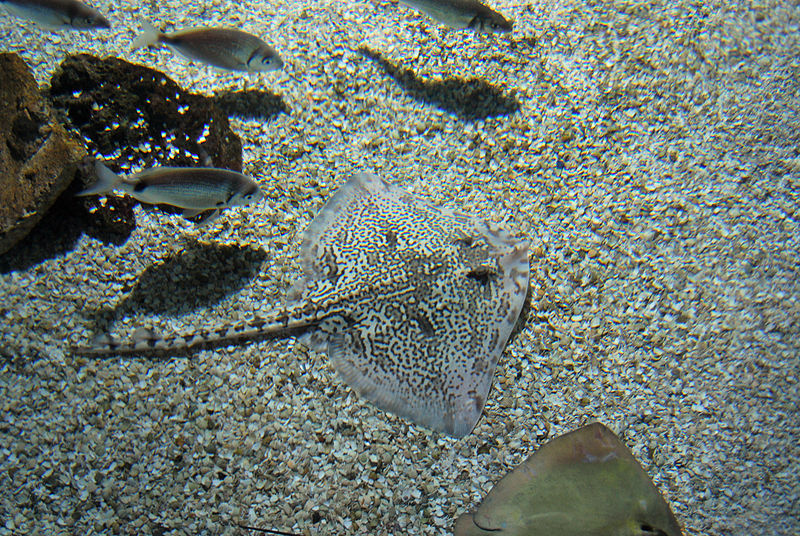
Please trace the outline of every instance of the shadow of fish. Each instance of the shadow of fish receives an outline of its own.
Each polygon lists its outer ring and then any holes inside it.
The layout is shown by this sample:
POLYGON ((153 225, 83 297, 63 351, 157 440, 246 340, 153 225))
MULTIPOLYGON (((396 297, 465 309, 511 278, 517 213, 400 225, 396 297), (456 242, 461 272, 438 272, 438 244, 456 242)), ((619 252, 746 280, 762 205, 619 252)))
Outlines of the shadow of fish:
POLYGON ((500 88, 476 77, 464 78, 453 76, 442 78, 438 76, 421 76, 412 69, 400 63, 389 60, 380 52, 361 45, 356 51, 365 57, 372 60, 397 82, 400 87, 412 97, 423 102, 435 105, 468 121, 478 120, 496 116, 509 115, 517 112, 520 108, 520 103, 514 94, 505 92, 500 88))

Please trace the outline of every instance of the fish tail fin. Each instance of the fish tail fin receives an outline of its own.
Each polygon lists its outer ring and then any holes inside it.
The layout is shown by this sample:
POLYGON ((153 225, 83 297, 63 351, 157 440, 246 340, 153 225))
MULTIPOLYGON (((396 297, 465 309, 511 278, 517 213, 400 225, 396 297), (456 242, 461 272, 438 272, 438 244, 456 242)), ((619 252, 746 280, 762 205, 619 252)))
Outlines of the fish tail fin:
POLYGON ((142 20, 143 32, 132 41, 131 50, 134 50, 145 47, 150 47, 156 44, 159 40, 162 34, 147 20, 142 20))
POLYGON ((97 181, 90 187, 76 194, 76 196, 84 196, 108 193, 117 187, 124 180, 120 176, 114 173, 98 160, 95 163, 95 170, 97 177, 97 181))

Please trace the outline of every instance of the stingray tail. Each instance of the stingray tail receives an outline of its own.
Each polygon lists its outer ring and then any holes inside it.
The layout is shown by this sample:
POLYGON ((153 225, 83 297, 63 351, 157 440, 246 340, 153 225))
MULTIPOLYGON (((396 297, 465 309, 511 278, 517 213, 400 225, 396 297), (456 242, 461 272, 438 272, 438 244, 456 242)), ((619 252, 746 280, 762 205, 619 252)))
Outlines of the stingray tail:
POLYGON ((120 341, 107 334, 103 334, 95 338, 89 346, 74 346, 70 349, 74 355, 102 357, 124 355, 160 355, 187 354, 203 349, 213 348, 250 341, 299 335, 317 324, 314 319, 296 319, 286 315, 275 319, 268 320, 257 317, 251 320, 236 324, 224 325, 211 330, 198 330, 190 334, 162 336, 149 329, 138 328, 128 341, 120 341))
POLYGON ((95 170, 97 177, 97 181, 90 187, 76 194, 76 196, 84 196, 100 194, 104 194, 110 192, 120 185, 123 181, 122 177, 114 173, 98 160, 95 163, 95 170))
POLYGON ((134 50, 145 47, 150 47, 158 43, 162 35, 148 20, 142 20, 143 32, 132 41, 131 50, 134 50))

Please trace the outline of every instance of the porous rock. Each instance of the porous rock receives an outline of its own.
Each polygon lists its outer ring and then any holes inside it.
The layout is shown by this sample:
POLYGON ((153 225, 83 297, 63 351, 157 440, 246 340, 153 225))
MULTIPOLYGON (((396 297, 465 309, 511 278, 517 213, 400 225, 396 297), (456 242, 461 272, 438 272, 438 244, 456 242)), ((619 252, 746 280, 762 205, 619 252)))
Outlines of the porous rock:
MULTIPOLYGON (((227 115, 208 97, 187 92, 161 72, 114 57, 100 58, 87 54, 67 56, 50 80, 50 100, 69 126, 79 131, 91 155, 116 173, 127 173, 154 166, 173 166, 177 167, 210 166, 242 171, 241 141, 230 128, 227 115)), ((116 241, 115 237, 126 237, 136 224, 130 197, 103 197, 91 196, 82 200, 89 215, 90 233, 102 239, 116 241)), ((98 180, 92 166, 84 166, 80 175, 84 188, 98 180)))
POLYGON ((0 254, 4 253, 25 237, 76 176, 78 162, 86 155, 86 150, 81 141, 68 133, 56 120, 47 102, 42 96, 30 69, 18 55, 13 53, 0 53, 0 151, 0 254))
POLYGON ((50 96, 54 107, 63 111, 70 125, 79 130, 93 156, 104 161, 114 171, 127 171, 138 166, 190 166, 207 165, 241 171, 242 165, 241 141, 231 129, 226 114, 217 107, 211 98, 187 92, 161 72, 112 57, 100 58, 87 54, 67 56, 51 78, 50 96))

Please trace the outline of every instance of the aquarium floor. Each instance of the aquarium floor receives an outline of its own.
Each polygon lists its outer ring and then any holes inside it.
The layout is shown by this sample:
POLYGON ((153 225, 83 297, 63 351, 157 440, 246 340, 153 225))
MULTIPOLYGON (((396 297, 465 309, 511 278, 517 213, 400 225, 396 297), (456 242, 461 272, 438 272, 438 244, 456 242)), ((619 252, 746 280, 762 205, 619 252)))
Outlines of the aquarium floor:
POLYGON ((309 535, 450 535, 455 518, 475 507, 495 482, 548 439, 598 419, 618 434, 653 478, 689 535, 794 535, 800 532, 800 445, 799 392, 800 338, 800 151, 800 8, 782 0, 730 2, 539 1, 492 0, 491 4, 517 22, 512 36, 486 37, 444 29, 392 1, 256 2, 146 3, 93 1, 115 25, 109 33, 46 33, 0 12, 0 49, 21 53, 43 85, 67 52, 116 55, 163 70, 183 86, 206 95, 232 95, 247 112, 231 119, 244 144, 245 170, 266 190, 266 203, 228 212, 210 227, 195 229, 177 216, 137 210, 138 227, 122 245, 105 244, 65 224, 44 228, 4 258, 0 284, 0 534, 253 534, 239 524, 309 535), (300 272, 296 257, 302 231, 329 195, 356 170, 371 170, 434 202, 491 219, 532 240, 532 308, 526 325, 501 358, 483 417, 471 435, 459 440, 443 437, 373 408, 338 379, 326 357, 287 339, 199 352, 191 357, 89 359, 69 354, 69 345, 87 343, 100 327, 125 337, 141 326, 168 332, 206 328, 274 310, 300 272), (142 17, 174 28, 210 24, 239 26, 273 43, 288 64, 284 72, 242 76, 205 69, 163 50, 128 52, 142 17), (258 105, 280 99, 288 112, 258 105))

